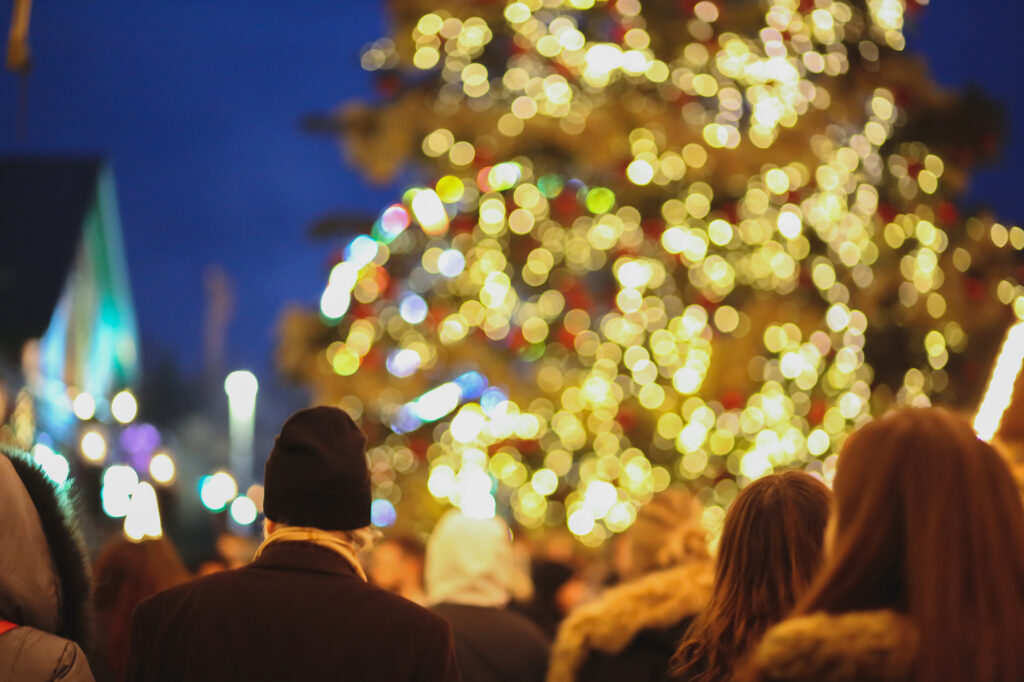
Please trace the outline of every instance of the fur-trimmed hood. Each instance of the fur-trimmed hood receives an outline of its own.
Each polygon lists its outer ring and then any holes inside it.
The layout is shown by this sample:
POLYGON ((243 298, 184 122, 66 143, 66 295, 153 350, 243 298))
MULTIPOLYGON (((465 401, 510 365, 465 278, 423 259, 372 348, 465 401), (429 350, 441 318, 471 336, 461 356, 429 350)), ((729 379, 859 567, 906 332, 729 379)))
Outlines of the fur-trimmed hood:
POLYGON ((882 610, 838 614, 818 613, 788 619, 769 629, 755 651, 754 663, 762 680, 774 682, 902 682, 909 679, 917 649, 917 631, 908 618, 893 611, 882 610))
POLYGON ((622 652, 642 630, 670 628, 686 618, 693 617, 706 606, 713 588, 714 566, 709 559, 655 572, 633 581, 610 589, 593 602, 580 607, 569 615, 561 625, 552 648, 547 682, 571 682, 591 651, 615 654, 622 652))
POLYGON ((87 650, 92 641, 89 565, 83 543, 76 527, 65 491, 57 489, 40 469, 25 455, 0 451, 0 547, 6 548, 0 554, 0 618, 71 640, 87 650))

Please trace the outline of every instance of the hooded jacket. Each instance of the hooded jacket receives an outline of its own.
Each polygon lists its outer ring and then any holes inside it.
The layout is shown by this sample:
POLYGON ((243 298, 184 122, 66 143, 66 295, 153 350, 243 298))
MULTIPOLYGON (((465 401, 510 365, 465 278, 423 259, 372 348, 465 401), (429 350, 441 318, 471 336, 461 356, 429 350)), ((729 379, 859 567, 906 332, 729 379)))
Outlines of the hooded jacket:
POLYGON ((713 584, 713 563, 708 560, 699 560, 680 566, 655 572, 638 579, 610 589, 596 600, 575 610, 563 621, 552 649, 547 682, 590 682, 596 680, 629 680, 637 682, 663 679, 679 640, 693 619, 709 602, 713 584))
POLYGON ((41 471, 21 456, 0 454, 0 618, 20 626, 0 636, 0 682, 14 681, 27 682, 58 680, 69 682, 90 682, 94 680, 82 649, 89 644, 89 588, 88 565, 84 548, 66 510, 65 501, 41 471))
POLYGON ((917 633, 909 619, 893 611, 881 610, 838 614, 815 613, 786 620, 769 629, 758 646, 753 660, 756 673, 753 679, 769 682, 904 682, 910 679, 917 650, 917 633))
POLYGON ((471 519, 456 511, 450 511, 439 521, 427 545, 425 572, 427 597, 433 611, 446 619, 452 626, 456 657, 462 678, 470 682, 543 682, 548 657, 548 640, 536 625, 520 614, 506 608, 516 578, 513 553, 508 528, 500 519, 471 519))

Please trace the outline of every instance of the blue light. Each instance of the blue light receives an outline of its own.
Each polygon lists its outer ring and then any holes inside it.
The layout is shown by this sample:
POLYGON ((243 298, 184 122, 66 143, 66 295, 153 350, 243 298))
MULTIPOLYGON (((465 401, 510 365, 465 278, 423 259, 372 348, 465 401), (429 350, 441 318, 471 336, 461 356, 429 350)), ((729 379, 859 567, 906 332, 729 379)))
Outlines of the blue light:
POLYGON ((480 400, 480 404, 485 414, 490 415, 498 406, 507 401, 508 398, 504 392, 497 388, 492 387, 484 391, 480 400))
POLYGON ((371 523, 377 527, 389 527, 393 525, 397 518, 397 513, 394 507, 390 501, 383 499, 375 499, 371 505, 371 523))
POLYGON ((400 434, 408 433, 420 427, 423 423, 421 419, 417 416, 415 402, 404 404, 392 422, 391 427, 394 432, 400 434))
POLYGON ((416 324, 424 320, 428 311, 428 306, 424 299, 415 294, 407 294, 401 301, 399 305, 399 311, 402 319, 411 324, 416 324))
POLYGON ((460 387, 462 394, 462 400, 474 400, 482 395, 488 384, 487 379, 477 371, 470 371, 458 376, 454 379, 454 383, 460 387))
POLYGON ((379 247, 378 242, 368 235, 361 235, 354 240, 345 250, 345 260, 353 263, 356 267, 361 268, 372 261, 377 255, 379 247))
POLYGON ((465 269, 465 257, 458 249, 449 249, 442 252, 438 259, 438 271, 444 276, 450 278, 457 276, 465 269))
POLYGON ((389 373, 398 378, 404 378, 412 375, 419 369, 421 361, 418 353, 410 349, 401 349, 392 353, 388 358, 386 362, 386 366, 389 373))

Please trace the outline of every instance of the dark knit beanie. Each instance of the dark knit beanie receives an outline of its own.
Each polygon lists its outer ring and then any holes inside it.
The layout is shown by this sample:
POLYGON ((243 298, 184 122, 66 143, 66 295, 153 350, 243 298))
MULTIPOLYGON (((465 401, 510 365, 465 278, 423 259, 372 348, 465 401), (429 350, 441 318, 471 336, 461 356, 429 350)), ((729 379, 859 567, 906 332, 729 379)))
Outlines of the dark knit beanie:
POLYGON ((365 437, 349 415, 337 408, 321 406, 302 410, 294 414, 284 423, 265 466, 264 485, 264 514, 272 521, 295 526, 308 526, 326 530, 352 530, 370 525, 371 487, 365 452, 365 437))

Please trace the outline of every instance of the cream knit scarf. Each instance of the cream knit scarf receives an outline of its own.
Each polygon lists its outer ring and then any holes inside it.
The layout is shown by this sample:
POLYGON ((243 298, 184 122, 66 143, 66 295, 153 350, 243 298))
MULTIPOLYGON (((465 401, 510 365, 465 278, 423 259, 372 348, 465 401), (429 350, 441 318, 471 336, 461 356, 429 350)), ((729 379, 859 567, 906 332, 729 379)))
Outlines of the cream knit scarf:
POLYGON ((331 550, 344 558, 363 581, 367 581, 367 577, 356 557, 355 549, 353 544, 328 531, 311 527, 293 526, 284 526, 277 528, 267 536, 255 553, 255 558, 259 558, 268 545, 275 542, 308 542, 331 550))

